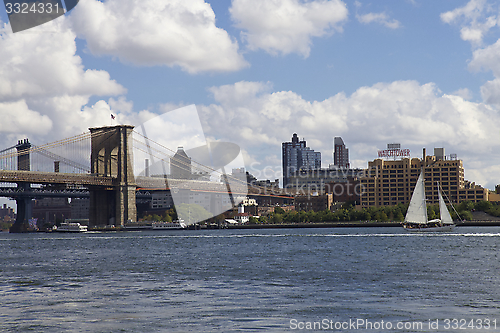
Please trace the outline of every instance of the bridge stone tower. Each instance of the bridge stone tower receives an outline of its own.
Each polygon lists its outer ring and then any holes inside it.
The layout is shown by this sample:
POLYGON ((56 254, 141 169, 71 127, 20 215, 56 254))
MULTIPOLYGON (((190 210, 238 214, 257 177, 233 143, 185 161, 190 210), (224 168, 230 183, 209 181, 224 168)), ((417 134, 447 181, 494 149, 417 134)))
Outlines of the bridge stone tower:
POLYGON ((132 146, 130 142, 132 132, 134 127, 129 125, 114 126, 94 128, 90 128, 91 136, 91 173, 98 176, 104 176, 114 178, 112 187, 107 188, 97 187, 90 187, 90 196, 89 219, 90 225, 124 225, 127 221, 131 221, 135 222, 137 218, 135 193, 136 189, 136 185, 133 170, 132 146))
MULTIPOLYGON (((21 196, 16 198, 17 210, 17 215, 15 223, 10 227, 10 232, 14 233, 27 232, 29 227, 28 221, 32 215, 32 208, 33 198, 29 196, 21 196)), ((31 144, 28 139, 18 140, 18 143, 15 147, 17 151, 18 155, 17 162, 18 170, 25 171, 30 171, 30 154, 31 144)), ((29 191, 31 187, 30 183, 26 182, 18 182, 17 187, 25 191, 29 191)))

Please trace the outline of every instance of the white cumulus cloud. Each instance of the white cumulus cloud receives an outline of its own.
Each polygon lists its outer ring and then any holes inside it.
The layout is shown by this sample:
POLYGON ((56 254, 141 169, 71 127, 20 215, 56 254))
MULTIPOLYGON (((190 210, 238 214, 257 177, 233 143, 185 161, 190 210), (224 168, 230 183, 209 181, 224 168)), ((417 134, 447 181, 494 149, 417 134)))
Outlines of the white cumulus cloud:
POLYGON ((308 58, 310 51, 313 37, 320 37, 342 31, 342 24, 347 20, 348 12, 345 4, 339 0, 318 0, 305 2, 297 0, 233 0, 229 10, 237 28, 242 29, 241 36, 251 51, 261 49, 273 55, 296 53, 308 58))
POLYGON ((493 44, 484 46, 484 40, 487 33, 494 27, 499 25, 499 16, 500 10, 498 5, 491 4, 484 0, 470 0, 466 5, 441 14, 441 20, 446 23, 451 24, 456 24, 460 26, 460 34, 462 39, 471 43, 473 50, 472 58, 468 65, 469 70, 474 71, 491 71, 495 78, 485 83, 481 88, 481 95, 485 103, 500 106, 500 39, 493 44))
MULTIPOLYGON (((2 116, 2 120, 0 123, 0 133, 8 134, 13 133, 28 133, 45 134, 52 129, 52 122, 49 117, 29 109, 29 108, 24 100, 14 102, 0 103, 0 113, 2 116)), ((13 145, 16 142, 12 142, 13 145)))
POLYGON ((397 29, 401 27, 401 24, 398 20, 394 19, 390 19, 390 17, 384 12, 380 13, 370 13, 359 15, 361 14, 356 14, 356 17, 359 22, 364 24, 375 23, 381 24, 391 29, 397 29))
POLYGON ((487 2, 486 0, 470 0, 466 5, 441 14, 440 17, 443 22, 450 24, 457 24, 461 27, 460 34, 462 39, 469 42, 474 46, 478 46, 482 44, 484 37, 489 30, 498 24, 498 9, 494 10, 487 2))
POLYGON ((236 71, 249 65, 238 52, 238 43, 230 37, 226 31, 217 27, 214 13, 210 5, 201 0, 109 0, 105 2, 94 0, 80 1, 71 16, 73 27, 78 35, 86 40, 88 48, 94 55, 108 55, 119 58, 122 62, 143 66, 164 65, 173 67, 178 66, 187 72, 194 73, 206 71, 236 71))
MULTIPOLYGON (((216 100, 214 104, 201 107, 204 127, 209 136, 239 144, 246 151, 247 165, 260 161, 260 168, 266 167, 261 163, 275 163, 267 166, 279 174, 281 162, 281 143, 289 140, 294 132, 305 139, 311 148, 321 152, 324 167, 332 162, 333 137, 342 136, 350 150, 351 158, 355 163, 364 162, 354 167, 367 167, 366 162, 377 158, 377 149, 384 149, 387 143, 399 142, 406 148, 410 148, 415 156, 420 157, 423 147, 431 151, 435 147, 445 147, 448 154, 457 152, 458 156, 472 156, 480 163, 464 165, 470 173, 500 161, 481 160, 481 156, 492 154, 500 148, 500 141, 490 139, 490 133, 498 132, 500 123, 495 116, 496 111, 484 104, 466 101, 460 96, 442 94, 434 83, 420 84, 415 81, 396 81, 391 83, 379 83, 372 86, 361 87, 350 96, 340 93, 322 101, 310 101, 291 91, 270 91, 269 83, 245 82, 210 88, 216 100), (232 97, 236 95, 244 96, 241 103, 232 97)), ((482 185, 492 187, 496 180, 489 178, 482 185)), ((278 178, 271 175, 269 179, 278 178)))
POLYGON ((13 34, 7 25, 0 23, 0 111, 3 117, 0 133, 4 134, 0 140, 0 146, 9 147, 23 137, 29 137, 33 143, 42 144, 84 132, 91 126, 109 124, 109 107, 104 114, 101 107, 100 114, 85 107, 92 96, 108 96, 125 94, 126 88, 110 78, 109 73, 102 70, 86 69, 76 51, 75 35, 68 26, 66 18, 62 17, 41 26, 13 34))
POLYGON ((496 78, 485 83, 481 88, 481 94, 484 101, 489 104, 500 106, 500 39, 496 43, 480 49, 475 50, 473 53, 472 59, 469 63, 469 69, 473 71, 491 71, 496 78))

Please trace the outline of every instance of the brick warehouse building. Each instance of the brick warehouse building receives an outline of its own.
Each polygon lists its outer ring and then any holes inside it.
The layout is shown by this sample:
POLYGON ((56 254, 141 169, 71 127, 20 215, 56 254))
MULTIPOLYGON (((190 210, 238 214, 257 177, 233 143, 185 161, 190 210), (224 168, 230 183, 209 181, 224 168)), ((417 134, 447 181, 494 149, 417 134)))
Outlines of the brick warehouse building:
POLYGON ((439 183, 443 192, 453 204, 457 204, 467 200, 474 202, 488 200, 488 190, 464 180, 464 172, 463 161, 456 159, 445 159, 443 148, 436 148, 433 156, 426 156, 424 148, 423 153, 424 159, 414 158, 403 158, 399 160, 385 160, 379 159, 369 162, 365 177, 360 178, 363 191, 361 195, 361 206, 366 207, 372 206, 377 207, 388 205, 395 205, 399 203, 409 203, 415 185, 422 167, 424 172, 426 195, 429 205, 438 203, 437 181, 439 183))

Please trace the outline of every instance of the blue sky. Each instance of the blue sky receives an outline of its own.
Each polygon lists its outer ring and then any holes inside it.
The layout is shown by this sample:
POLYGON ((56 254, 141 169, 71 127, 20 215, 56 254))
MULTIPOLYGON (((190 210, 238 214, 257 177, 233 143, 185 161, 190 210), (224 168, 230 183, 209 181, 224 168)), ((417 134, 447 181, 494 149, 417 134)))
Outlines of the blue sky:
MULTIPOLYGON (((306 139, 311 148, 322 152, 323 167, 332 162, 333 137, 341 136, 349 149, 352 166, 364 168, 387 143, 398 142, 416 157, 421 157, 422 148, 446 147, 446 154, 455 153, 465 162, 466 178, 491 189, 500 182, 500 119, 498 111, 500 100, 500 62, 499 2, 482 0, 394 0, 390 1, 290 0, 175 0, 82 0, 68 15, 27 31, 12 34, 5 12, 0 11, 0 113, 7 121, 0 125, 0 144, 6 148, 25 136, 39 144, 82 133, 89 127, 110 125, 109 113, 117 114, 117 122, 137 125, 167 111, 191 104, 197 105, 206 139, 235 142, 242 148, 247 168, 259 178, 279 178, 281 171, 281 142, 290 140, 293 132, 306 139)), ((172 143, 172 149, 191 138, 179 136, 172 143)))

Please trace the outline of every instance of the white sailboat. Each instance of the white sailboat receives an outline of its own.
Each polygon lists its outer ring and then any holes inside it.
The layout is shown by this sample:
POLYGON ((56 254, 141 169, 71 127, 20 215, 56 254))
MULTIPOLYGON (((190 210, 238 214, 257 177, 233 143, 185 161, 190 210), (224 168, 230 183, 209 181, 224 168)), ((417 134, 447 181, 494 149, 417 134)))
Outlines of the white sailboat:
POLYGON ((442 196, 440 188, 438 183, 438 189, 440 213, 440 219, 434 219, 429 221, 427 215, 427 210, 425 194, 424 176, 422 171, 417 181, 408 209, 403 225, 404 228, 409 231, 431 232, 440 231, 453 231, 456 225, 453 221, 442 196))

